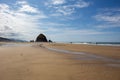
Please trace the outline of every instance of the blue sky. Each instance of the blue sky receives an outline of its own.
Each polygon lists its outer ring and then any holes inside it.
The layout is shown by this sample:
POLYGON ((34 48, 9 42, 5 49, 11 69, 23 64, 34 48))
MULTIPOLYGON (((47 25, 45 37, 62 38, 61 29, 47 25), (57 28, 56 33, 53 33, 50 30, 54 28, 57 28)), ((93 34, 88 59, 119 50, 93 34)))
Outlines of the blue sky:
POLYGON ((20 39, 29 40, 35 40, 36 36, 40 34, 40 33, 44 33, 47 37, 47 38, 57 42, 66 41, 68 42, 73 41, 73 42, 80 41, 90 41, 95 42, 99 41, 106 42, 120 42, 120 4, 119 6, 120 0, 0 0, 0 36, 3 37, 20 39))

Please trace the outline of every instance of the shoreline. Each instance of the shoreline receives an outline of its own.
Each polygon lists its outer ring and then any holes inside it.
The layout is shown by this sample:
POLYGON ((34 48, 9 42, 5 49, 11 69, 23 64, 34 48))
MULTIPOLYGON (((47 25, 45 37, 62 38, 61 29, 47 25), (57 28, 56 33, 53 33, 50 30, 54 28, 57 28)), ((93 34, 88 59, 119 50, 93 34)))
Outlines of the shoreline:
POLYGON ((36 46, 42 45, 43 48, 44 46, 50 48, 57 49, 66 50, 74 52, 88 53, 89 54, 98 55, 112 58, 116 59, 120 59, 120 46, 107 46, 95 45, 81 44, 76 44, 62 43, 43 43, 45 42, 41 43, 42 42, 38 43, 39 42, 30 43, 26 42, 28 43, 13 43, 15 42, 10 43, 6 42, 8 43, 4 42, 0 42, 0 46, 3 47, 10 47, 25 46, 29 46, 38 45, 36 46))
POLYGON ((57 42, 55 43, 66 44, 75 44, 86 45, 90 45, 103 46, 118 46, 119 47, 120 46, 120 42, 57 42))
POLYGON ((88 53, 92 54, 99 55, 112 58, 116 59, 120 59, 120 46, 104 46, 94 45, 80 44, 73 44, 59 43, 44 43, 43 45, 47 47, 58 49, 67 50, 75 52, 79 52, 88 53))

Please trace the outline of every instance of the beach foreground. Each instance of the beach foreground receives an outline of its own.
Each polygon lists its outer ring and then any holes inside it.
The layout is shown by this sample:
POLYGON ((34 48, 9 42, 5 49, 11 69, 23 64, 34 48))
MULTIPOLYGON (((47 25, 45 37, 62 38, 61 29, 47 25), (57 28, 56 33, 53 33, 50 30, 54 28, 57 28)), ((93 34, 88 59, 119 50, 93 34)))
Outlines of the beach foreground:
MULTIPOLYGON (((107 61, 96 59, 87 58, 85 55, 75 54, 65 54, 61 52, 53 51, 47 49, 37 44, 28 44, 30 45, 22 46, 4 47, 0 47, 0 80, 120 80, 120 62, 114 61, 107 61), (115 65, 117 64, 118 66, 115 65)), ((64 46, 60 48, 61 47, 54 46, 54 48, 58 48, 63 49, 70 50, 70 48, 65 48, 64 46)), ((48 44, 45 44, 46 47, 53 47, 48 44)), ((116 55, 113 59, 117 59, 118 60, 117 54, 113 54, 116 55)), ((117 47, 117 49, 120 54, 119 50, 120 48, 118 49, 117 47)), ((112 58, 111 56, 110 54, 110 58, 112 58)), ((71 49, 75 49, 73 48, 71 48, 71 49)), ((107 53, 106 57, 108 55, 107 53)), ((74 45, 72 46, 74 47, 74 45)), ((119 53, 118 55, 120 55, 119 53)), ((78 50, 79 52, 79 49, 78 50)))

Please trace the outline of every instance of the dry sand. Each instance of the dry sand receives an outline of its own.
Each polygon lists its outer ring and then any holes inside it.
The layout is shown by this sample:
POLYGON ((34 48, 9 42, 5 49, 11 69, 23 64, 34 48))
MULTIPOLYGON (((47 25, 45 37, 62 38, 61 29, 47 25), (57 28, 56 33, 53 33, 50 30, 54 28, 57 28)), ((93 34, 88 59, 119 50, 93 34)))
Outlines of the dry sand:
MULTIPOLYGON (((0 80, 120 80, 120 67, 116 67, 107 65, 108 64, 116 64, 111 62, 107 62, 96 60, 80 60, 75 58, 78 57, 85 57, 81 55, 68 54, 64 54, 59 52, 51 51, 41 47, 33 46, 27 45, 29 46, 7 47, 0 47, 0 80)), ((74 47, 73 45, 72 50, 74 47)), ((58 48, 57 45, 56 48, 58 48)), ((63 48, 66 49, 68 48, 63 48)), ((71 50, 70 47, 69 49, 71 50)), ((115 63, 118 64, 120 63, 115 63)))

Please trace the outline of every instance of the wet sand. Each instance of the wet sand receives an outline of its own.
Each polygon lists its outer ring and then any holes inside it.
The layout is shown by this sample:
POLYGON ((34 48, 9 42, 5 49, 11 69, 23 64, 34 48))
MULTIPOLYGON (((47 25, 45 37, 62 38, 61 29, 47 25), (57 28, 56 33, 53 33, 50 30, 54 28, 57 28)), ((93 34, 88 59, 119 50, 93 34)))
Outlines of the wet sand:
MULTIPOLYGON (((6 47, 8 46, 2 47, 0 47, 0 80, 120 80, 120 67, 112 66, 110 65, 119 64, 120 64, 119 62, 102 61, 98 59, 87 59, 85 55, 76 54, 65 54, 60 52, 49 50, 45 48, 38 46, 35 45, 37 44, 29 44, 31 45, 20 46, 6 47), (82 59, 77 59, 77 57, 81 58, 82 59)), ((52 47, 51 45, 45 44, 48 47, 52 47)), ((56 45, 54 48, 58 48, 56 45)), ((73 47, 69 50, 73 49, 74 45, 73 47)), ((64 49, 66 49, 65 47, 64 49)))
POLYGON ((47 46, 51 48, 53 48, 65 50, 73 51, 77 52, 81 52, 93 54, 99 55, 112 58, 116 59, 120 59, 120 46, 104 46, 92 45, 78 44, 66 44, 56 43, 52 43, 50 44, 45 44, 45 46, 47 46))

